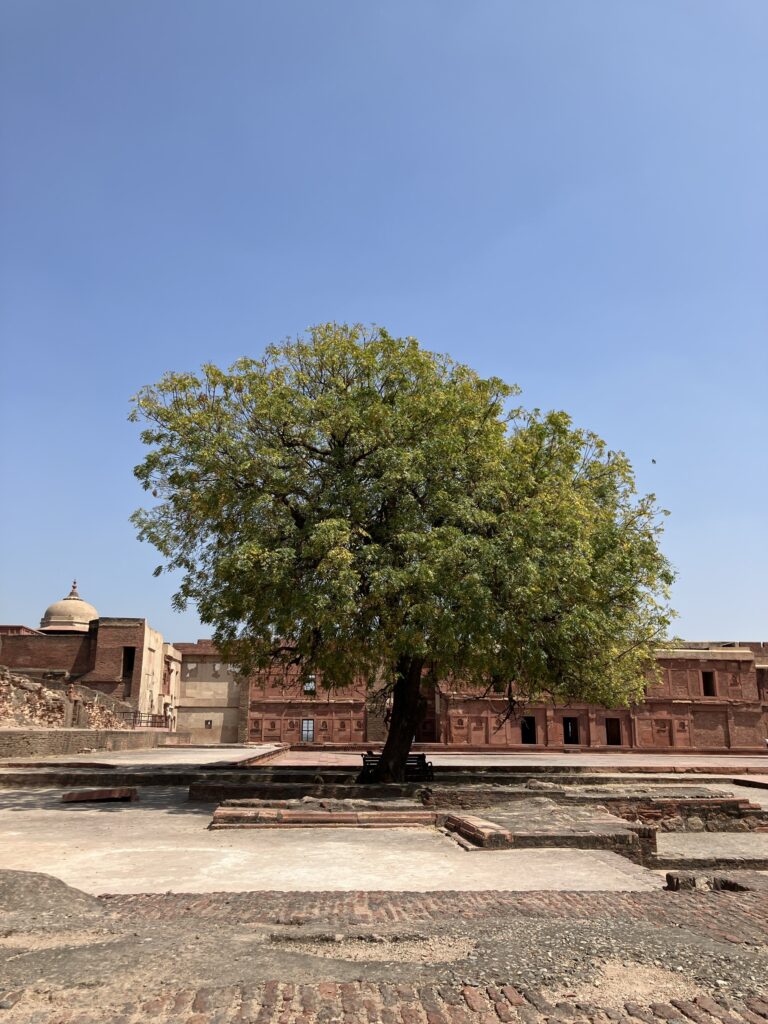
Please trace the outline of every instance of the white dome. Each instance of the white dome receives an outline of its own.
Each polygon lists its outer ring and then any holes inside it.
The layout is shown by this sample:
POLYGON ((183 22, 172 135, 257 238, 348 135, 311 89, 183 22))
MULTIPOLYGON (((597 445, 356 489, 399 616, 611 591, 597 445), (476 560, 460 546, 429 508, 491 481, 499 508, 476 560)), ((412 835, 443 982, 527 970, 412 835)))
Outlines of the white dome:
POLYGON ((77 632, 87 632, 91 621, 99 618, 99 614, 94 606, 81 599, 77 591, 77 584, 74 580, 71 591, 67 597, 49 606, 46 610, 40 624, 41 630, 56 632, 62 631, 77 632))

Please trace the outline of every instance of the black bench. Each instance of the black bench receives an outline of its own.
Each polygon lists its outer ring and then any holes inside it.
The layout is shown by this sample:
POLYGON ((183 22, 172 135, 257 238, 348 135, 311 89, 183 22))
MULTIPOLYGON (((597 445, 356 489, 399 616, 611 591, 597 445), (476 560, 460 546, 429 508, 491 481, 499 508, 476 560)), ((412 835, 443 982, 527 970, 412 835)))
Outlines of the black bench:
MULTIPOLYGON (((405 781, 432 781, 434 777, 432 762, 426 760, 426 754, 408 754, 405 769, 405 781)), ((367 753, 362 755, 363 768, 359 778, 362 782, 371 777, 381 758, 380 754, 367 753)))

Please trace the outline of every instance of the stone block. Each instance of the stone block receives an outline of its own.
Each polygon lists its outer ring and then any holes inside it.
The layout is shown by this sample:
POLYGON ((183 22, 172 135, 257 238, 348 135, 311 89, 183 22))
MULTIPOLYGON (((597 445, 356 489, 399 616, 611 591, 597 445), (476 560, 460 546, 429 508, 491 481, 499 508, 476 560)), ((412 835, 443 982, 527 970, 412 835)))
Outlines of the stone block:
POLYGON ((100 789, 68 791, 62 794, 61 800, 65 803, 84 802, 132 802, 140 800, 137 787, 116 787, 100 789))

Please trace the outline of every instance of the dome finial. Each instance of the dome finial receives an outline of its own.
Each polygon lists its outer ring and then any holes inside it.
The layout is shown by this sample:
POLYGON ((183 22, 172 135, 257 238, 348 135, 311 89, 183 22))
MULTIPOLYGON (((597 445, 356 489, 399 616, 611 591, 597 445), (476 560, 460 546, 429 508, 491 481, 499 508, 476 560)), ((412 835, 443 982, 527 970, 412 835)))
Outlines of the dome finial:
POLYGON ((72 598, 79 599, 79 595, 77 589, 77 581, 75 578, 72 583, 72 587, 68 598, 72 598))

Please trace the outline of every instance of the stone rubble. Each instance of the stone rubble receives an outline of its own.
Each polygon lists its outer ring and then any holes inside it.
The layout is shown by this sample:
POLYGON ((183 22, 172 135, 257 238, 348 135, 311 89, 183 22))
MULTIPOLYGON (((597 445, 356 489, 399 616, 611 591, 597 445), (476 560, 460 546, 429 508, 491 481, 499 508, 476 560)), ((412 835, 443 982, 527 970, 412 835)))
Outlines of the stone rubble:
POLYGON ((29 729, 59 729, 75 724, 80 728, 95 729, 124 729, 129 727, 98 693, 71 685, 67 692, 46 687, 44 683, 13 672, 5 666, 0 666, 0 729, 24 728, 29 729), (79 706, 77 723, 72 722, 73 710, 79 706))

